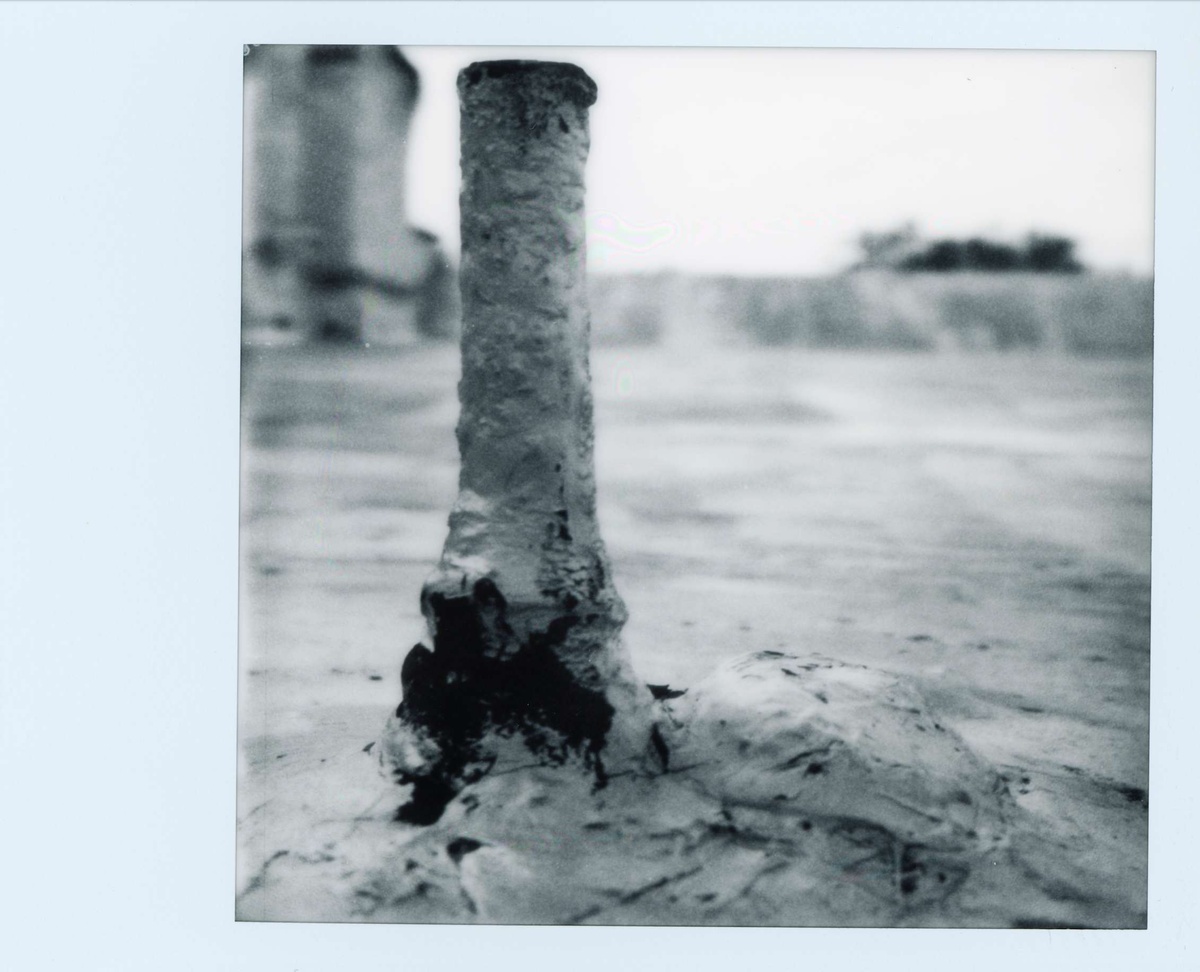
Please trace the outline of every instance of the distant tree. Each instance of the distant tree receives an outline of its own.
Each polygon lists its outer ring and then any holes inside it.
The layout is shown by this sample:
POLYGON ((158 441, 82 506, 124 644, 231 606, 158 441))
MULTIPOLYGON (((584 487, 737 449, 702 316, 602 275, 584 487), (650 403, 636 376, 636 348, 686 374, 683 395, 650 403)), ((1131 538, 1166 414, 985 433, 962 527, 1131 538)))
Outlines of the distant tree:
POLYGON ((944 272, 964 269, 964 245, 955 240, 945 239, 933 242, 923 251, 910 255, 900 265, 901 269, 912 271, 927 271, 944 272))
POLYGON ((858 241, 861 257, 852 269, 881 268, 910 272, 949 272, 965 270, 993 273, 1020 271, 1043 273, 1080 273, 1084 268, 1074 255, 1075 241, 1065 237, 1034 233, 1028 236, 1023 247, 975 236, 964 241, 948 238, 926 242, 920 241, 912 224, 908 223, 897 230, 880 233, 862 233, 858 241))
POLYGON ((1022 259, 1021 253, 1016 247, 979 238, 972 238, 966 242, 964 249, 966 268, 989 272, 1001 272, 1019 269, 1022 259))
POLYGON ((1024 255, 1026 267, 1034 272, 1077 273, 1082 271, 1083 267, 1074 256, 1075 242, 1064 237, 1042 235, 1034 233, 1027 238, 1024 255))
POLYGON ((862 255, 855 268, 881 267, 893 268, 910 255, 917 243, 917 235, 914 223, 908 222, 896 230, 880 233, 865 232, 860 235, 858 243, 862 255))

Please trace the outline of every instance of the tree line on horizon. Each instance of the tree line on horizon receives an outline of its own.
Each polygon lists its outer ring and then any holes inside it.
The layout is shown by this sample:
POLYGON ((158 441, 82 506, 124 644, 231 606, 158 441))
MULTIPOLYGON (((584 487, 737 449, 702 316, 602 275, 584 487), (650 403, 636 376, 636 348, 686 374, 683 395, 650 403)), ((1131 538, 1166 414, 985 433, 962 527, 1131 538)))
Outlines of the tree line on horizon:
POLYGON ((1075 256, 1075 240, 1054 234, 1030 233, 1020 245, 980 237, 921 240, 911 224, 899 229, 881 233, 867 232, 859 237, 860 258, 850 269, 881 268, 904 272, 937 272, 976 271, 992 273, 1017 272, 1052 273, 1081 273, 1085 268, 1075 256))

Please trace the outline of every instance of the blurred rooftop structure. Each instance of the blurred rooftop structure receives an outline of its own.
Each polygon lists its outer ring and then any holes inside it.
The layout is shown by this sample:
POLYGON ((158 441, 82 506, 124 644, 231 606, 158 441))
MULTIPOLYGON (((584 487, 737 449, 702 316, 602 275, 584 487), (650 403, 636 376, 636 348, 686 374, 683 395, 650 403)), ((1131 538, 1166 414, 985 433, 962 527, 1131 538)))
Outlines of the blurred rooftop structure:
POLYGON ((455 288, 449 261, 434 235, 409 223, 405 203, 408 135, 420 88, 417 72, 396 46, 346 46, 259 45, 248 48, 245 60, 243 263, 243 336, 250 343, 334 339, 397 344, 453 329, 455 288))

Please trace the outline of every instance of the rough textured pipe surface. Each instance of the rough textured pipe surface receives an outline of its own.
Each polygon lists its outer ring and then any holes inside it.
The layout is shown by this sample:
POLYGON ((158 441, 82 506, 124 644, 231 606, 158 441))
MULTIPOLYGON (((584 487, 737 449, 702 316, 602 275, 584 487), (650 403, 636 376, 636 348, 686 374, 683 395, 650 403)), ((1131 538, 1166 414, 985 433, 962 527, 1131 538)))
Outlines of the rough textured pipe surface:
POLYGON ((441 562, 421 593, 432 646, 416 645, 401 667, 404 699, 385 736, 384 753, 400 780, 417 784, 432 805, 495 761, 495 739, 516 738, 551 763, 580 757, 602 780, 616 753, 644 735, 636 715, 643 701, 618 638, 627 613, 615 588, 597 525, 585 254, 584 170, 589 144, 587 112, 597 93, 591 78, 572 64, 501 61, 471 64, 457 78, 462 110, 461 280, 463 307, 461 414, 457 432, 461 458, 460 488, 441 562))

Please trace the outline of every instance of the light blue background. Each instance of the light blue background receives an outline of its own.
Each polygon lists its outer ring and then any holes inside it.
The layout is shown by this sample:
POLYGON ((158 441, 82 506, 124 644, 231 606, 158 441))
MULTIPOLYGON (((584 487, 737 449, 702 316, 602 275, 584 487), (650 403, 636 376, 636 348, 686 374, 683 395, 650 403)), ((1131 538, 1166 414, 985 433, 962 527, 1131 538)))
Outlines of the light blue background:
POLYGON ((928 3, 377 3, 5 5, 0 14, 0 541, 0 897, 0 965, 14 969, 295 970, 610 968, 831 968, 1195 969, 1196 840, 1189 836, 1197 734, 1195 453, 1197 161, 1200 157, 1200 10, 1194 3, 1006 4, 928 3), (1154 49, 1158 51, 1157 324, 1150 932, 1139 933, 381 927, 235 924, 233 920, 237 593, 241 45, 245 42, 720 45, 1154 49))

